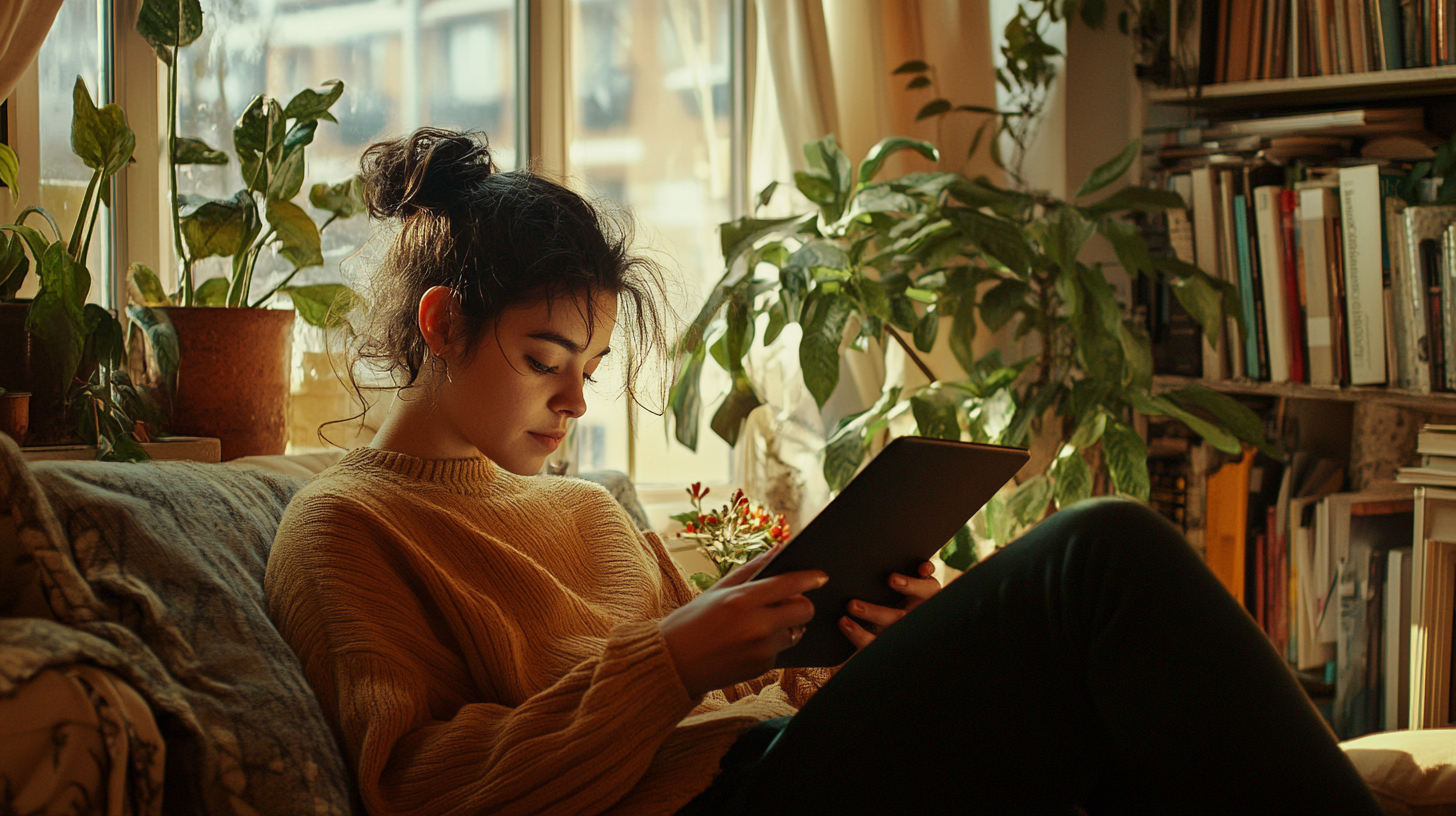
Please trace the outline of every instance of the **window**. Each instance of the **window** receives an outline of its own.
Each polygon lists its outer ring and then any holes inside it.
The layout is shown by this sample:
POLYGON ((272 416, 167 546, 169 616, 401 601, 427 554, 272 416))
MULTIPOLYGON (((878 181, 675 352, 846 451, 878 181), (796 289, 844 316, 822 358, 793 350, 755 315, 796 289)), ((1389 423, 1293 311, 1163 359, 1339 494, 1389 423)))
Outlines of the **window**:
MULTIPOLYGON (((573 0, 560 6, 536 7, 525 0, 203 0, 204 34, 179 54, 178 132, 230 154, 227 166, 193 165, 179 167, 179 193, 229 198, 243 185, 232 147, 232 127, 256 93, 266 93, 284 104, 298 91, 340 78, 346 89, 333 111, 339 122, 321 124, 309 149, 304 194, 313 183, 337 183, 353 174, 364 146, 426 124, 486 131, 500 167, 521 167, 529 162, 528 111, 543 101, 524 97, 524 9, 533 8, 564 25, 561 58, 566 79, 564 122, 537 121, 536 143, 559 145, 569 178, 590 194, 633 208, 640 248, 653 252, 674 279, 673 307, 689 319, 721 270, 716 225, 731 218, 741 116, 735 116, 732 78, 741 37, 734 34, 733 11, 745 0, 573 0)), ((113 57, 109 49, 145 48, 137 37, 113 36, 108 0, 69 0, 50 33, 41 57, 41 156, 20 159, 38 164, 44 181, 44 204, 59 213, 73 213, 89 175, 69 151, 71 88, 77 73, 106 101, 113 57)), ((609 372, 590 399, 591 410, 579 433, 582 469, 623 469, 646 483, 728 482, 730 449, 703 423, 696 455, 670 439, 661 420, 641 408, 631 412, 609 372)), ((303 271, 295 283, 337 281, 341 263, 369 237, 369 223, 362 217, 329 225, 322 235, 326 265, 303 271)), ((160 252, 170 252, 165 193, 156 213, 127 213, 127 235, 167 236, 160 252)), ((261 258, 253 293, 260 294, 291 267, 280 258, 261 258)), ((165 111, 142 106, 166 103, 164 93, 157 102, 128 103, 132 122, 165 122, 165 111)), ((104 251, 93 250, 93 274, 112 281, 125 270, 104 251)), ((197 282, 230 272, 225 258, 210 258, 194 269, 197 282)), ((704 405, 717 400, 711 388, 727 389, 726 376, 714 368, 705 378, 704 405)), ((323 343, 300 325, 294 354, 317 352, 323 343)), ((165 281, 176 273, 163 258, 125 258, 157 266, 165 281)), ((123 51, 114 58, 131 66, 153 58, 123 51)), ((93 298, 102 302, 107 287, 96 286, 93 298)))
MULTIPOLYGON (((630 207, 635 214, 640 241, 682 280, 671 306, 689 320, 722 270, 717 225, 732 218, 734 119, 730 106, 733 45, 730 0, 574 0, 572 10, 574 98, 568 173, 595 194, 630 207)), ((640 485, 682 486, 697 480, 720 484, 729 482, 729 447, 707 427, 711 412, 705 412, 696 455, 667 436, 664 423, 646 409, 659 409, 656 390, 648 384, 643 408, 615 399, 622 385, 608 374, 597 391, 580 430, 582 468, 631 471, 640 485)), ((713 404, 728 388, 727 374, 710 366, 704 376, 704 405, 713 404)))

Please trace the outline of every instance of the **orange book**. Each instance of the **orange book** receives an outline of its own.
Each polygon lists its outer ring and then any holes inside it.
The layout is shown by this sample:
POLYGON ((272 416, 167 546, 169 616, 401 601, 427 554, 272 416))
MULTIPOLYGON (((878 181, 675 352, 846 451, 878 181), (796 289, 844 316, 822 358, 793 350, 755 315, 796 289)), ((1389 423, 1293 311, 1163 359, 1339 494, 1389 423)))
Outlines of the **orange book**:
POLYGON ((1207 479, 1205 526, 1206 561, 1209 568, 1240 604, 1244 603, 1247 518, 1249 499, 1249 479, 1255 455, 1254 449, 1248 448, 1241 461, 1226 464, 1207 479))

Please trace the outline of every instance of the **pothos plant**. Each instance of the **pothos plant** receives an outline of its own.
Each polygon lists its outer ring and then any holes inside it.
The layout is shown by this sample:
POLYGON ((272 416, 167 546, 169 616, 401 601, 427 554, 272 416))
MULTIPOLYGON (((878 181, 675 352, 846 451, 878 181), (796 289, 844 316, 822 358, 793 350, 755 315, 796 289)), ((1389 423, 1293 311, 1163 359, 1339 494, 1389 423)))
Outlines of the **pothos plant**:
POLYGON ((301 191, 306 172, 305 149, 313 140, 320 121, 337 122, 330 110, 345 90, 341 80, 326 81, 320 89, 304 89, 284 105, 263 93, 253 98, 233 128, 233 143, 245 187, 226 200, 178 193, 177 167, 190 164, 226 165, 230 157, 199 139, 177 136, 177 50, 195 41, 204 32, 200 0, 144 0, 135 25, 167 68, 170 195, 174 248, 180 261, 177 292, 168 296, 154 272, 142 266, 132 266, 133 297, 146 305, 262 307, 276 294, 288 294, 299 316, 313 326, 339 326, 354 301, 354 294, 342 284, 291 285, 300 270, 324 264, 320 233, 336 220, 349 218, 363 211, 362 185, 356 176, 335 185, 314 184, 308 202, 330 214, 320 225, 294 200, 301 191), (254 274, 264 249, 272 249, 293 267, 283 278, 260 295, 252 295, 254 274), (231 274, 197 283, 194 278, 196 262, 209 257, 230 257, 231 274))
MULTIPOLYGON (((24 208, 12 224, 0 226, 0 300, 15 299, 33 263, 38 276, 38 289, 27 311, 26 330, 46 348, 54 369, 48 373, 57 389, 69 398, 81 438, 97 447, 99 460, 135 460, 149 458, 137 442, 138 433, 145 439, 147 424, 157 420, 157 408, 147 395, 133 387, 125 371, 126 345, 122 325, 109 311, 86 300, 93 281, 87 266, 87 254, 102 206, 110 204, 112 178, 131 162, 136 140, 120 107, 111 103, 98 108, 80 76, 73 89, 72 150, 92 172, 72 231, 68 238, 50 212, 35 206, 24 208), (95 373, 79 371, 88 341, 92 344, 97 366, 95 373), (36 228, 26 223, 34 218, 42 223, 36 228)), ((8 147, 0 155, 0 178, 15 191, 18 187, 18 160, 8 147)))
MULTIPOLYGON (((1154 394, 1149 340, 1143 328, 1127 316, 1100 264, 1079 261, 1080 250, 1097 233, 1109 239, 1126 273, 1166 281, 1212 341, 1227 315, 1240 315, 1233 287, 1184 262, 1152 256, 1139 228, 1127 216, 1186 206, 1175 193, 1129 186, 1095 202, 1091 196, 1121 178, 1140 153, 1138 140, 1092 172, 1070 200, 1002 188, 985 179, 946 173, 919 173, 877 181, 878 171, 891 152, 908 149, 937 160, 938 150, 928 143, 901 138, 884 139, 855 168, 831 136, 804 146, 809 169, 795 174, 795 185, 818 209, 783 219, 744 218, 722 225, 721 244, 727 270, 676 347, 681 367, 669 403, 678 441, 696 447, 702 366, 708 355, 731 374, 732 388, 715 411, 710 427, 734 445, 746 416, 762 402, 743 361, 760 331, 763 344, 774 343, 790 322, 801 327, 798 355, 803 381, 821 408, 838 384, 842 346, 881 355, 892 342, 925 374, 930 384, 907 389, 891 383, 871 408, 840 420, 824 448, 823 473, 831 489, 839 490, 853 477, 875 440, 894 419, 909 412, 920 435, 1026 447, 1036 433, 1050 434, 1057 450, 1050 464, 986 506, 981 534, 1000 545, 1047 511, 1088 498, 1099 470, 1117 492, 1146 500, 1150 491, 1145 444, 1133 426, 1133 413, 1176 418, 1219 450, 1236 454, 1245 442, 1273 453, 1257 416, 1230 397, 1198 385, 1154 394), (998 349, 976 357, 972 344, 979 326, 1034 338, 1038 353, 1006 362, 998 349), (965 376, 942 379, 923 360, 943 330, 965 376)), ((942 555, 960 569, 975 558, 970 533, 963 530, 942 555)))

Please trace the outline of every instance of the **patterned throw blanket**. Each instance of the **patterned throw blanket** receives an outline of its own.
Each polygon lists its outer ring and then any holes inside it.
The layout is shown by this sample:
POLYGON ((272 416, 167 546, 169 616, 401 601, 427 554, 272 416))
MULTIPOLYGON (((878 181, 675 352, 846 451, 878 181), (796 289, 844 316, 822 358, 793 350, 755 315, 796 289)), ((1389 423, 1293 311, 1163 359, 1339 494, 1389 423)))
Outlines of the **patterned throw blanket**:
MULTIPOLYGON (((0 703, 31 708, 33 698, 74 699, 76 714, 45 737, 59 763, 66 745, 79 749, 94 731, 96 766, 84 772, 113 779, 108 802, 77 803, 75 812, 211 814, 345 814, 351 810, 348 779, 341 757, 296 659, 267 618, 262 582, 266 560, 281 513, 305 480, 259 471, 177 462, 120 465, 85 462, 25 463, 11 439, 0 434, 0 540, 8 544, 0 591, 0 657, 0 703), (149 706, 156 728, 144 721, 149 706)), ((36 751, 0 750, 0 812, 30 812, 19 807, 22 783, 10 773, 35 775, 36 751)))

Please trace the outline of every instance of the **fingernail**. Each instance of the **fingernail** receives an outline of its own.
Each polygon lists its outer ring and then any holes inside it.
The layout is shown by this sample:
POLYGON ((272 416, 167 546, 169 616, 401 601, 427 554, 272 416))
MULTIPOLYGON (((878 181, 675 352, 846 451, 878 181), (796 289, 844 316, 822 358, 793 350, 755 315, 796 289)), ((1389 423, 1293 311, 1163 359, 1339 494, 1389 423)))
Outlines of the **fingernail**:
POLYGON ((823 586, 828 582, 829 578, 826 574, 822 574, 818 577, 817 584, 819 586, 823 586))
POLYGON ((908 582, 906 578, 899 575, 892 576, 891 582, 894 587, 903 588, 907 586, 908 582))
POLYGON ((852 601, 849 605, 849 611, 856 614, 860 614, 864 611, 861 603, 857 601, 852 601))

